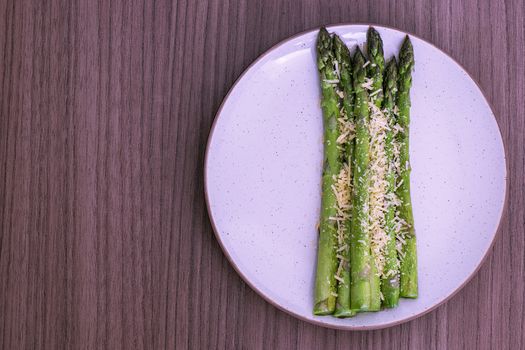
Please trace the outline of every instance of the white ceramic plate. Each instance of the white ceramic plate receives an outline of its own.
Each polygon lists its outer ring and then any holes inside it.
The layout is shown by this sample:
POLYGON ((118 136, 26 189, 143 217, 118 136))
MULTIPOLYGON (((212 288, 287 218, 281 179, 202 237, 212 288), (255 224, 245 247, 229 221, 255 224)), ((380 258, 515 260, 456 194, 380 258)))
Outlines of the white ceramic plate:
MULTIPOLYGON (((282 42, 257 59, 234 85, 219 110, 209 139, 205 165, 205 184, 209 213, 217 238, 230 262, 245 281, 267 301, 299 318, 324 326, 347 329, 368 329, 385 327, 415 318, 434 308, 458 291, 475 273, 489 250, 496 234, 505 201, 506 179, 506 160, 501 135, 491 108, 477 85, 457 62, 428 42, 412 36, 416 63, 413 77, 411 127, 412 195, 416 229, 419 261, 419 298, 415 300, 402 299, 398 308, 374 313, 365 313, 349 319, 339 319, 329 316, 319 317, 312 314, 317 242, 316 225, 319 217, 322 152, 322 119, 318 78, 315 60, 316 29, 282 42)), ((339 34, 351 48, 365 41, 367 25, 338 25, 327 29, 339 34)), ((386 59, 397 53, 405 33, 393 29, 375 26, 383 37, 386 59)))

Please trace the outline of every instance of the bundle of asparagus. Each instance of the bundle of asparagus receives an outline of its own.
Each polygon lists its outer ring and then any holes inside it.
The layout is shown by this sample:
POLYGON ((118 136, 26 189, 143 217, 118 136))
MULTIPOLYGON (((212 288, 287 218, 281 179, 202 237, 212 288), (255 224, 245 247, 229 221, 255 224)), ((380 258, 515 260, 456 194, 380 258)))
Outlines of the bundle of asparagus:
POLYGON ((370 26, 367 35, 367 59, 358 46, 352 59, 348 48, 336 34, 330 34, 324 27, 320 30, 317 43, 317 61, 320 77, 324 126, 324 164, 322 182, 322 197, 314 308, 314 314, 349 318, 358 312, 377 311, 384 307, 391 308, 397 306, 399 297, 417 298, 417 265, 416 242, 410 195, 409 136, 411 74, 414 64, 413 49, 408 35, 404 40, 399 56, 399 65, 393 57, 385 67, 382 39, 376 30, 370 26))

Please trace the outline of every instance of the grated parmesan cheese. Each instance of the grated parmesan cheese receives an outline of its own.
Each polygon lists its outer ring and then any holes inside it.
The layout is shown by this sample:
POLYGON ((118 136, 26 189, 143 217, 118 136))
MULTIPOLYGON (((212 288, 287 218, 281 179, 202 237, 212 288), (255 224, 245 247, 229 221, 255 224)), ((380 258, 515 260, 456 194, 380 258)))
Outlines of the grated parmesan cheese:
POLYGON ((347 119, 345 114, 343 114, 343 117, 338 118, 338 122, 340 134, 336 141, 338 145, 339 144, 343 144, 351 140, 355 137, 355 127, 354 123, 353 123, 347 119))
MULTIPOLYGON (((394 224, 393 228, 396 236, 396 249, 401 261, 404 257, 403 248, 406 242, 406 237, 409 227, 408 223, 399 217, 400 213, 396 210, 394 220, 394 224)), ((392 166, 396 174, 399 176, 406 170, 410 170, 410 165, 407 160, 402 166, 400 159, 400 155, 402 144, 402 142, 394 141, 392 150, 393 156, 392 166)), ((404 132, 403 127, 397 123, 393 123, 392 128, 394 135, 395 136, 400 133, 404 132)), ((392 194, 390 199, 391 205, 400 206, 402 203, 400 199, 394 194, 392 194)), ((396 184, 395 188, 396 192, 402 185, 404 180, 400 179, 396 184)), ((396 105, 393 110, 394 115, 398 115, 399 110, 396 105)))
POLYGON ((345 257, 340 254, 338 254, 336 255, 337 259, 338 259, 343 262, 346 262, 347 260, 345 257))
POLYGON ((333 60, 334 64, 334 72, 337 77, 340 78, 340 75, 339 64, 337 60, 333 60))
POLYGON ((361 87, 368 90, 372 90, 373 89, 372 84, 373 86, 373 79, 367 78, 365 78, 365 81, 362 85, 361 83, 361 87))
MULTIPOLYGON (((348 259, 346 255, 349 249, 348 245, 345 241, 346 230, 348 221, 351 217, 352 204, 351 199, 352 185, 351 181, 352 177, 352 173, 351 164, 345 162, 337 175, 333 175, 334 184, 331 187, 336 199, 335 207, 336 211, 336 215, 328 218, 335 225, 336 245, 336 257, 338 261, 338 267, 334 276, 337 281, 344 284, 344 280, 342 276, 345 266, 348 266, 348 259)), ((341 116, 337 120, 337 126, 339 130, 339 135, 336 141, 338 149, 342 151, 345 144, 355 138, 355 124, 349 120, 344 107, 338 104, 341 116)), ((334 62, 334 74, 340 79, 340 72, 338 62, 334 62)), ((322 80, 326 83, 338 84, 341 81, 338 79, 322 80)), ((344 91, 337 89, 336 93, 342 100, 345 96, 344 91)))
MULTIPOLYGON (((386 177, 390 168, 390 164, 388 164, 385 148, 386 134, 390 128, 388 120, 382 110, 376 106, 373 102, 369 102, 369 106, 371 114, 369 126, 370 138, 370 162, 369 167, 370 171, 369 200, 369 223, 368 228, 370 236, 371 251, 377 268, 378 275, 383 276, 385 272, 384 269, 386 261, 385 252, 387 243, 389 238, 385 229, 386 224, 385 219, 385 213, 387 212, 390 202, 386 195, 388 184, 386 177)), ((381 90, 376 90, 371 96, 377 95, 381 90)))
POLYGON ((337 217, 331 217, 337 224, 336 236, 338 249, 336 257, 339 263, 338 268, 335 275, 335 279, 341 283, 345 283, 341 276, 343 271, 343 267, 347 260, 342 253, 348 251, 348 246, 345 242, 345 227, 344 222, 350 219, 351 209, 351 202, 350 198, 351 188, 351 168, 349 164, 344 163, 338 175, 336 176, 334 185, 332 185, 332 190, 336 198, 336 203, 337 217))
POLYGON ((380 93, 382 90, 383 89, 378 89, 376 90, 369 95, 371 97, 373 97, 380 93))

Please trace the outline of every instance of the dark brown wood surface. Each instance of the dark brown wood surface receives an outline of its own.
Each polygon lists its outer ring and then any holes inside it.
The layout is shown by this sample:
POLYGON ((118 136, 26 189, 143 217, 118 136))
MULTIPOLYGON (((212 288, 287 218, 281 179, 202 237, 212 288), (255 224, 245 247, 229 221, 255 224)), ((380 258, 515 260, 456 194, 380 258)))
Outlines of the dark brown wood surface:
POLYGON ((525 349, 525 266, 525 151, 525 5, 523 0, 358 1, 138 0, 85 1, 73 0, 0 0, 0 349, 165 349, 235 349, 306 349, 310 348, 385 349, 525 349), (384 330, 365 332, 347 332, 324 329, 295 319, 265 302, 240 279, 224 257, 213 234, 206 211, 203 190, 203 159, 208 133, 221 100, 244 69, 262 52, 289 36, 320 25, 340 22, 372 22, 393 26, 425 38, 458 60, 477 79, 493 106, 506 144, 509 173, 508 205, 493 250, 474 279, 444 306, 414 321, 384 330))

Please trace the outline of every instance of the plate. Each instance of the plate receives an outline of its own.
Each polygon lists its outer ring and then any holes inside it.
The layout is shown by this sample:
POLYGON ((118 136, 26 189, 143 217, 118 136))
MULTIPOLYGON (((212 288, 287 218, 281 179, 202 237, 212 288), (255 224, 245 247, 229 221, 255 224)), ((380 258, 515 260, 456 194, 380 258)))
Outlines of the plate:
MULTIPOLYGON (((505 202, 506 184, 506 159, 501 134, 490 106, 477 84, 457 62, 431 44, 412 35, 416 63, 413 78, 411 120, 412 199, 416 230, 419 262, 419 298, 414 300, 402 299, 398 308, 372 313, 364 313, 348 319, 339 319, 329 316, 312 315, 317 246, 317 223, 319 219, 323 149, 322 140, 323 129, 318 74, 315 62, 315 43, 318 30, 312 30, 283 41, 258 58, 240 77, 228 94, 218 112, 208 141, 205 165, 205 191, 210 218, 218 240, 227 258, 246 283, 270 303, 299 318, 319 325, 344 329, 375 329, 397 324, 422 315, 447 300, 473 276, 489 251, 496 234, 505 202)), ((352 49, 365 42, 368 25, 338 25, 327 28, 331 32, 337 32, 352 49)), ((406 33, 390 28, 375 26, 383 38, 386 59, 396 54, 406 33)))

